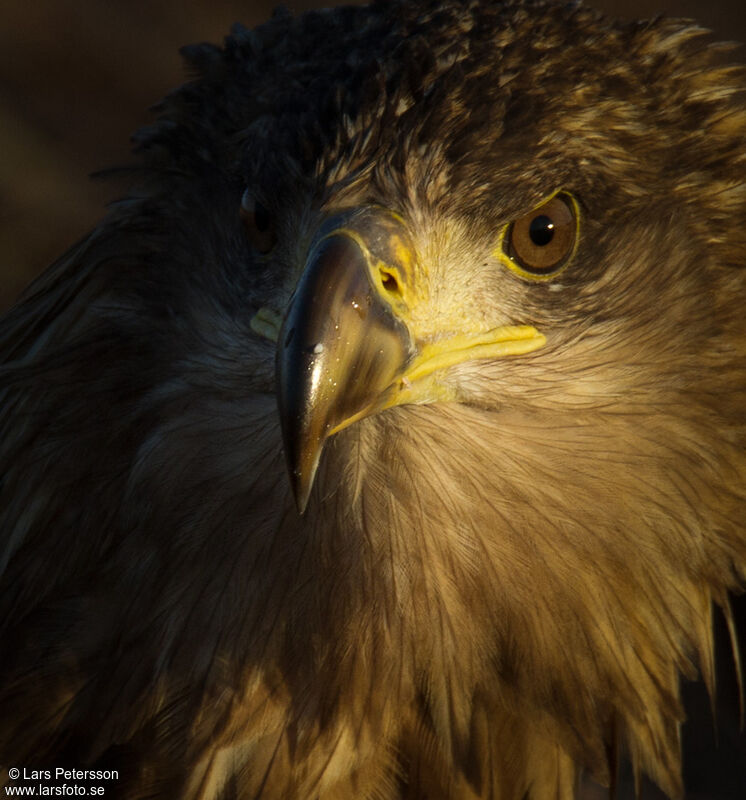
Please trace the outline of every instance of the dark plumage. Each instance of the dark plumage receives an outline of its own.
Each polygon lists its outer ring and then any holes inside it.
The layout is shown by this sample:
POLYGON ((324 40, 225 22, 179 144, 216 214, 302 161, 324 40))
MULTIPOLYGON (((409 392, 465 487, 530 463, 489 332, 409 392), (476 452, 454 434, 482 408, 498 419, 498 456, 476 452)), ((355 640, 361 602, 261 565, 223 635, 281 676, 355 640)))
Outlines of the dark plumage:
POLYGON ((501 800, 571 798, 581 771, 613 783, 618 748, 673 798, 681 795, 679 674, 714 683, 711 611, 746 579, 746 174, 744 76, 695 26, 675 21, 618 24, 577 5, 463 3, 441 0, 276 16, 254 32, 237 27, 223 45, 185 48, 195 79, 165 99, 157 123, 138 134, 132 189, 93 233, 41 276, 2 322, 0 388, 0 765, 117 767, 121 777, 106 794, 131 798, 493 798, 501 800))

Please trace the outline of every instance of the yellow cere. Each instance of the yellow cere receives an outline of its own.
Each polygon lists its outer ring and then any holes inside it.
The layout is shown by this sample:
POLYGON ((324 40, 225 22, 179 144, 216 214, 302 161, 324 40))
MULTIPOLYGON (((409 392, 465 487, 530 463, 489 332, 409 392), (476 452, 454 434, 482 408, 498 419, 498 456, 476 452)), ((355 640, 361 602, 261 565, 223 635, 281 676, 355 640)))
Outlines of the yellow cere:
POLYGON ((409 287, 413 270, 413 256, 411 251, 397 235, 393 234, 390 243, 391 249, 395 257, 391 263, 374 258, 363 236, 353 228, 343 227, 336 229, 323 237, 321 241, 334 236, 343 235, 353 240, 358 246, 365 257, 373 284, 379 291, 382 297, 401 314, 409 305, 411 291, 409 287), (383 283, 389 275, 396 283, 396 288, 392 291, 383 283))
POLYGON ((412 253, 409 247, 408 248, 398 235, 394 235, 392 238, 392 249, 397 263, 401 264, 407 274, 411 274, 413 267, 413 260, 412 253))

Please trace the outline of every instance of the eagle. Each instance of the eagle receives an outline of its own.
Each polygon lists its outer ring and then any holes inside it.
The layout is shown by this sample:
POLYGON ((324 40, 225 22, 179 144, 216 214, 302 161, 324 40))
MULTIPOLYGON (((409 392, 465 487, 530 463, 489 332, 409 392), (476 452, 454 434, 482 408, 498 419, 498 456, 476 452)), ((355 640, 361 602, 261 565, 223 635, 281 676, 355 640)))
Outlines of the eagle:
POLYGON ((571 800, 583 774, 613 787, 622 756, 672 798, 682 797, 680 680, 698 675, 715 692, 713 613, 720 607, 735 631, 728 596, 746 583, 746 81, 737 60, 692 23, 666 19, 623 24, 581 5, 529 0, 386 0, 295 15, 280 11, 254 31, 236 25, 223 44, 185 47, 191 80, 164 99, 153 124, 137 133, 126 186, 99 226, 33 283, 0 325, 0 757, 6 789, 24 782, 18 768, 68 768, 105 782, 109 797, 265 800, 571 800))

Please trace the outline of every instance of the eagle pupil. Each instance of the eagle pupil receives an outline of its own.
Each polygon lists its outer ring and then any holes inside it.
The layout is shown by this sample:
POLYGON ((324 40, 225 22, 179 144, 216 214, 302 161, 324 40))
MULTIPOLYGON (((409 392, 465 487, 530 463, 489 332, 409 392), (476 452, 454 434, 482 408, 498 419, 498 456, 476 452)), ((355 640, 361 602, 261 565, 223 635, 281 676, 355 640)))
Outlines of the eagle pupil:
POLYGON ((554 235, 554 223, 550 217, 542 214, 537 216, 532 219, 529 228, 529 235, 532 241, 535 245, 543 247, 550 243, 554 235))
POLYGON ((270 216, 268 211, 262 204, 257 201, 254 208, 254 220, 257 230, 262 233, 266 232, 270 226, 270 216))

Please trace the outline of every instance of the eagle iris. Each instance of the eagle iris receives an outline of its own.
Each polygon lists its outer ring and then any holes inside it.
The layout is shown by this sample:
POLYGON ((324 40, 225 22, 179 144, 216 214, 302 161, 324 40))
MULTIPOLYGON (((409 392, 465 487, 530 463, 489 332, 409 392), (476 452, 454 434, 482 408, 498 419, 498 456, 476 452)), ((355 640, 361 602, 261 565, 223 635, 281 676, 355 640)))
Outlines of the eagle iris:
POLYGON ((513 221, 506 229, 503 239, 502 260, 511 269, 523 277, 531 279, 541 279, 553 276, 568 263, 575 249, 578 230, 577 206, 573 198, 567 193, 560 192, 537 208, 513 221))

